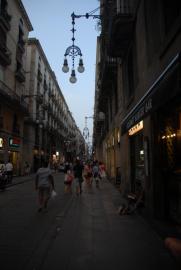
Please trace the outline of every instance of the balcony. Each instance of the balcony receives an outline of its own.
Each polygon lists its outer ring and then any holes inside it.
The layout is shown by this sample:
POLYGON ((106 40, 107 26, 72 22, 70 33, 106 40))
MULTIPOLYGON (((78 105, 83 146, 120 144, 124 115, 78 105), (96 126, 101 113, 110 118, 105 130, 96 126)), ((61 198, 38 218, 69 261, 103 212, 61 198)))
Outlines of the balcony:
POLYGON ((11 27, 10 25, 11 17, 7 12, 6 10, 1 10, 0 13, 0 28, 4 30, 5 32, 9 31, 11 27))
POLYGON ((3 103, 3 99, 4 99, 9 102, 8 103, 13 105, 15 106, 22 111, 27 114, 28 114, 28 104, 26 102, 21 100, 20 96, 13 90, 7 86, 4 82, 0 80, 0 101, 1 99, 3 103))
POLYGON ((48 87, 45 79, 43 85, 45 91, 49 90, 48 89, 48 87))
POLYGON ((19 51, 20 50, 23 55, 25 51, 25 41, 23 40, 19 40, 18 45, 17 43, 18 47, 19 51))
POLYGON ((17 63, 18 61, 21 65, 22 64, 23 52, 17 43, 16 56, 17 63))
POLYGON ((115 84, 117 76, 117 73, 118 59, 113 57, 105 56, 102 53, 100 65, 99 82, 99 90, 100 88, 99 97, 101 94, 102 98, 101 96, 102 101, 105 100, 106 96, 107 94, 108 96, 112 88, 112 85, 115 84), (103 97, 102 95, 103 93, 103 97))
POLYGON ((108 52, 110 56, 114 57, 118 57, 122 58, 125 54, 129 46, 130 42, 133 38, 133 32, 134 28, 135 18, 134 14, 135 14, 133 7, 130 5, 129 1, 120 1, 123 2, 121 6, 112 12, 112 15, 109 23, 108 36, 108 52))
POLYGON ((23 68, 20 68, 16 70, 15 76, 17 80, 21 83, 25 82, 25 72, 23 68))
POLYGON ((37 78, 39 82, 42 82, 42 74, 40 70, 38 68, 37 78))
POLYGON ((0 43, 0 64, 5 67, 6 66, 10 65, 11 63, 11 53, 7 47, 3 44, 0 43))

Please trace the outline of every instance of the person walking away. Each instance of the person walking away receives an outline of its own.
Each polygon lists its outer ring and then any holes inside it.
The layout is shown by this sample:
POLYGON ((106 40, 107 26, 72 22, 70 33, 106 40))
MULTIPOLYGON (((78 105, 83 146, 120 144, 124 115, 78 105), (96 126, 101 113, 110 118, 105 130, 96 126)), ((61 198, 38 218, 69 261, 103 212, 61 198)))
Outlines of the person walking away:
POLYGON ((99 187, 99 180, 100 176, 99 172, 100 174, 99 167, 97 160, 94 164, 92 169, 93 177, 96 183, 96 187, 99 187))
POLYGON ((101 162, 99 162, 99 167, 101 179, 103 179, 103 181, 106 177, 105 165, 101 162))
POLYGON ((2 173, 4 173, 6 168, 5 169, 5 165, 1 160, 0 163, 0 173, 4 174, 2 173))
POLYGON ((29 175, 30 171, 30 166, 28 162, 26 160, 24 168, 24 173, 25 175, 29 175))
POLYGON ((82 175, 84 167, 81 163, 79 159, 76 159, 76 160, 75 164, 73 168, 75 180, 76 186, 76 194, 78 195, 82 193, 82 187, 83 177, 82 175))
POLYGON ((50 168, 48 168, 48 162, 43 160, 42 167, 39 168, 36 174, 35 183, 35 189, 38 190, 38 195, 39 207, 38 212, 40 212, 44 209, 45 210, 47 209, 47 205, 50 198, 51 190, 55 190, 54 179, 51 172, 50 168))
POLYGON ((5 166, 6 173, 7 175, 7 179, 8 183, 12 183, 13 175, 13 165, 9 159, 5 166))
POLYGON ((84 179, 85 179, 88 186, 91 186, 92 180, 92 168, 90 164, 88 163, 84 165, 84 171, 83 176, 84 174, 84 179))
POLYGON ((65 182, 64 180, 65 188, 64 189, 65 193, 72 193, 72 188, 71 190, 73 180, 74 178, 73 174, 71 170, 68 170, 65 176, 65 182))

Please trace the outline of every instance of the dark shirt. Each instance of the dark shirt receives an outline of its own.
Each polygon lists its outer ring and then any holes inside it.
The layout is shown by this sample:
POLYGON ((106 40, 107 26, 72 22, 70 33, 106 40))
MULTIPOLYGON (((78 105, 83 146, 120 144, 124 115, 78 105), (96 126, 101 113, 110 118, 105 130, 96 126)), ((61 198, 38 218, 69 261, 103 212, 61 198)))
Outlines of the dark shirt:
POLYGON ((82 177, 83 165, 81 164, 76 164, 73 169, 74 171, 74 176, 75 178, 79 178, 82 177))

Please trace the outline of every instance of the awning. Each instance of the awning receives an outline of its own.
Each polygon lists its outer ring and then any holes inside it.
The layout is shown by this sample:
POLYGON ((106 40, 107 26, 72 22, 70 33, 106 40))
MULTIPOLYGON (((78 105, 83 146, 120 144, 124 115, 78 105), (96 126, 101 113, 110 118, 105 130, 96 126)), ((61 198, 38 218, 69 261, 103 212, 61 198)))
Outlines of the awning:
POLYGON ((123 134, 128 131, 131 127, 138 123, 139 121, 144 119, 147 115, 154 111, 159 107, 175 96, 180 92, 180 87, 178 78, 179 74, 178 75, 179 70, 178 68, 181 61, 181 53, 178 53, 172 60, 169 64, 144 95, 139 101, 131 110, 126 116, 121 123, 121 130, 122 134, 123 134))

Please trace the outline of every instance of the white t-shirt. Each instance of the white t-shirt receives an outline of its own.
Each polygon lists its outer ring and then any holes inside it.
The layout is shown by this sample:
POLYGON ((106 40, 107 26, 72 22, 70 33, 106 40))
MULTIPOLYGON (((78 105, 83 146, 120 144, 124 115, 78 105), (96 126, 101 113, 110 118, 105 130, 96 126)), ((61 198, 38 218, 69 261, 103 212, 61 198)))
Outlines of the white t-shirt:
POLYGON ((6 167, 6 171, 12 171, 13 169, 13 167, 12 163, 8 162, 5 166, 6 167))
POLYGON ((51 170, 48 168, 39 168, 36 174, 38 177, 38 187, 50 187, 50 184, 49 177, 51 174, 51 170))

